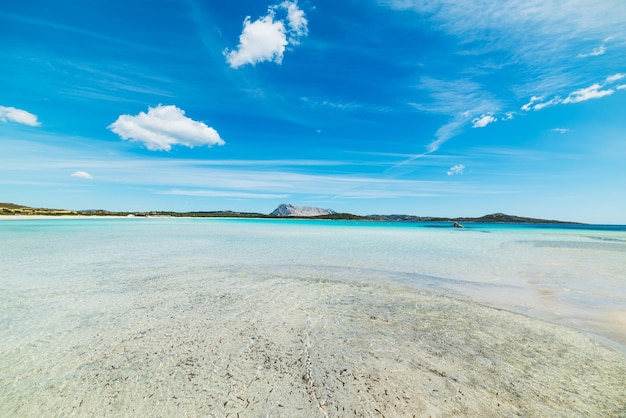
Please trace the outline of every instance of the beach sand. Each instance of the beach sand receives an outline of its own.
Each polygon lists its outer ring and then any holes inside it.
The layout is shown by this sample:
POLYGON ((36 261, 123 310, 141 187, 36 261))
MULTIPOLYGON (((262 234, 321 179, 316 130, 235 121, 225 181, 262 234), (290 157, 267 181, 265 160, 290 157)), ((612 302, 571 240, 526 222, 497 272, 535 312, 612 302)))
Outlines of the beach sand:
MULTIPOLYGON (((520 416, 626 416, 626 353, 605 346, 588 336, 568 328, 463 300, 419 291, 400 284, 371 285, 344 277, 254 277, 243 270, 214 271, 209 282, 197 273, 149 277, 143 282, 89 291, 74 289, 74 307, 60 312, 54 298, 46 303, 52 316, 41 319, 44 330, 40 335, 8 342, 15 350, 2 353, 0 372, 0 416, 185 416, 248 417, 269 416, 294 417, 357 416, 375 417, 520 416)), ((58 303, 68 297, 59 294, 58 303)))

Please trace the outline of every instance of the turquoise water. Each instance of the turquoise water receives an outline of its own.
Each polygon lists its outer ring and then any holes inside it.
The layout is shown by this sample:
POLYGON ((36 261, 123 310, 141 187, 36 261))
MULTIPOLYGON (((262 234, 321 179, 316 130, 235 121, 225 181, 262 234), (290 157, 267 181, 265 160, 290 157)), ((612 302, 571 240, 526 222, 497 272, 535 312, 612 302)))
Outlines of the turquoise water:
POLYGON ((463 411, 475 416, 552 416, 575 410, 582 416, 620 415, 626 347, 626 229, 622 227, 467 224, 463 230, 440 224, 292 220, 145 218, 68 218, 46 219, 12 217, 0 220, 0 416, 237 416, 334 416, 325 412, 350 407, 364 417, 378 409, 388 416, 410 416, 416 409, 424 415, 451 416, 463 411), (383 402, 387 394, 407 395, 383 402))
MULTIPOLYGON (((72 291, 73 297, 81 297, 77 289, 93 292, 102 287, 114 292, 139 286, 151 277, 202 274, 210 281, 212 272, 230 271, 233 275, 292 276, 321 279, 328 277, 378 283, 398 281, 426 290, 457 295, 600 334, 622 343, 626 342, 626 318, 626 226, 570 225, 557 226, 535 225, 469 224, 463 229, 455 229, 446 224, 302 220, 144 218, 34 219, 0 220, 0 299, 4 323, 18 314, 21 307, 72 291)), ((55 306, 38 305, 43 315, 55 306)))

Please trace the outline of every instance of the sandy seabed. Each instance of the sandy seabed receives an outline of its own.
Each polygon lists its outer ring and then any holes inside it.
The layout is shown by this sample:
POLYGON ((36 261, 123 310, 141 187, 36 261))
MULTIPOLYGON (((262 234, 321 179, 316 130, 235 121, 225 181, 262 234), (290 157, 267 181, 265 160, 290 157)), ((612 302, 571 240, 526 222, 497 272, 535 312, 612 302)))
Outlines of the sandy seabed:
POLYGON ((140 283, 124 283, 89 291, 72 290, 46 300, 46 310, 64 313, 40 319, 43 332, 29 336, 23 335, 4 343, 0 352, 0 416, 105 416, 168 417, 179 416, 254 417, 265 416, 288 417, 360 416, 372 417, 523 416, 626 416, 626 353, 610 348, 575 330, 464 300, 419 291, 400 284, 374 285, 337 277, 258 277, 228 270, 214 273, 210 282, 185 273, 172 277, 151 277, 140 283), (70 299, 72 308, 58 309, 70 299))

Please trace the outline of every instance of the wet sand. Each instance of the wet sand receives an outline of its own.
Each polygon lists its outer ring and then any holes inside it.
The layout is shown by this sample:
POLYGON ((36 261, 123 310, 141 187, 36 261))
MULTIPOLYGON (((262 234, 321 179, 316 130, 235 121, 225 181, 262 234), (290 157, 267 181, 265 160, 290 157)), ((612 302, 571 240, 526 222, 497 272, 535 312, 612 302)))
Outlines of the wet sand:
POLYGON ((214 271, 209 282, 199 273, 151 277, 138 284, 130 280, 95 289, 71 289, 22 309, 41 309, 40 333, 5 342, 0 355, 0 416, 195 416, 238 417, 277 416, 290 417, 361 416, 371 417, 452 416, 626 416, 626 353, 605 346, 581 332, 517 314, 450 297, 423 292, 400 284, 371 285, 344 277, 254 277, 241 270, 214 271))

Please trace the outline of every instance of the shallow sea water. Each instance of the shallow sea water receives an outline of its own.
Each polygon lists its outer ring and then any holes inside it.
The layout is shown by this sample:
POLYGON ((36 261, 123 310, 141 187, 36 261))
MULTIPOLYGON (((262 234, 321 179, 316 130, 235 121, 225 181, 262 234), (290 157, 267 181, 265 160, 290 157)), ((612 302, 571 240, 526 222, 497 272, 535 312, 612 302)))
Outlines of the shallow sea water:
POLYGON ((626 412, 623 395, 626 345, 626 227, 558 228, 472 224, 461 230, 443 225, 330 221, 154 218, 104 219, 62 219, 0 220, 0 416, 238 416, 410 416, 415 412, 437 416, 468 415, 619 415, 626 412))

